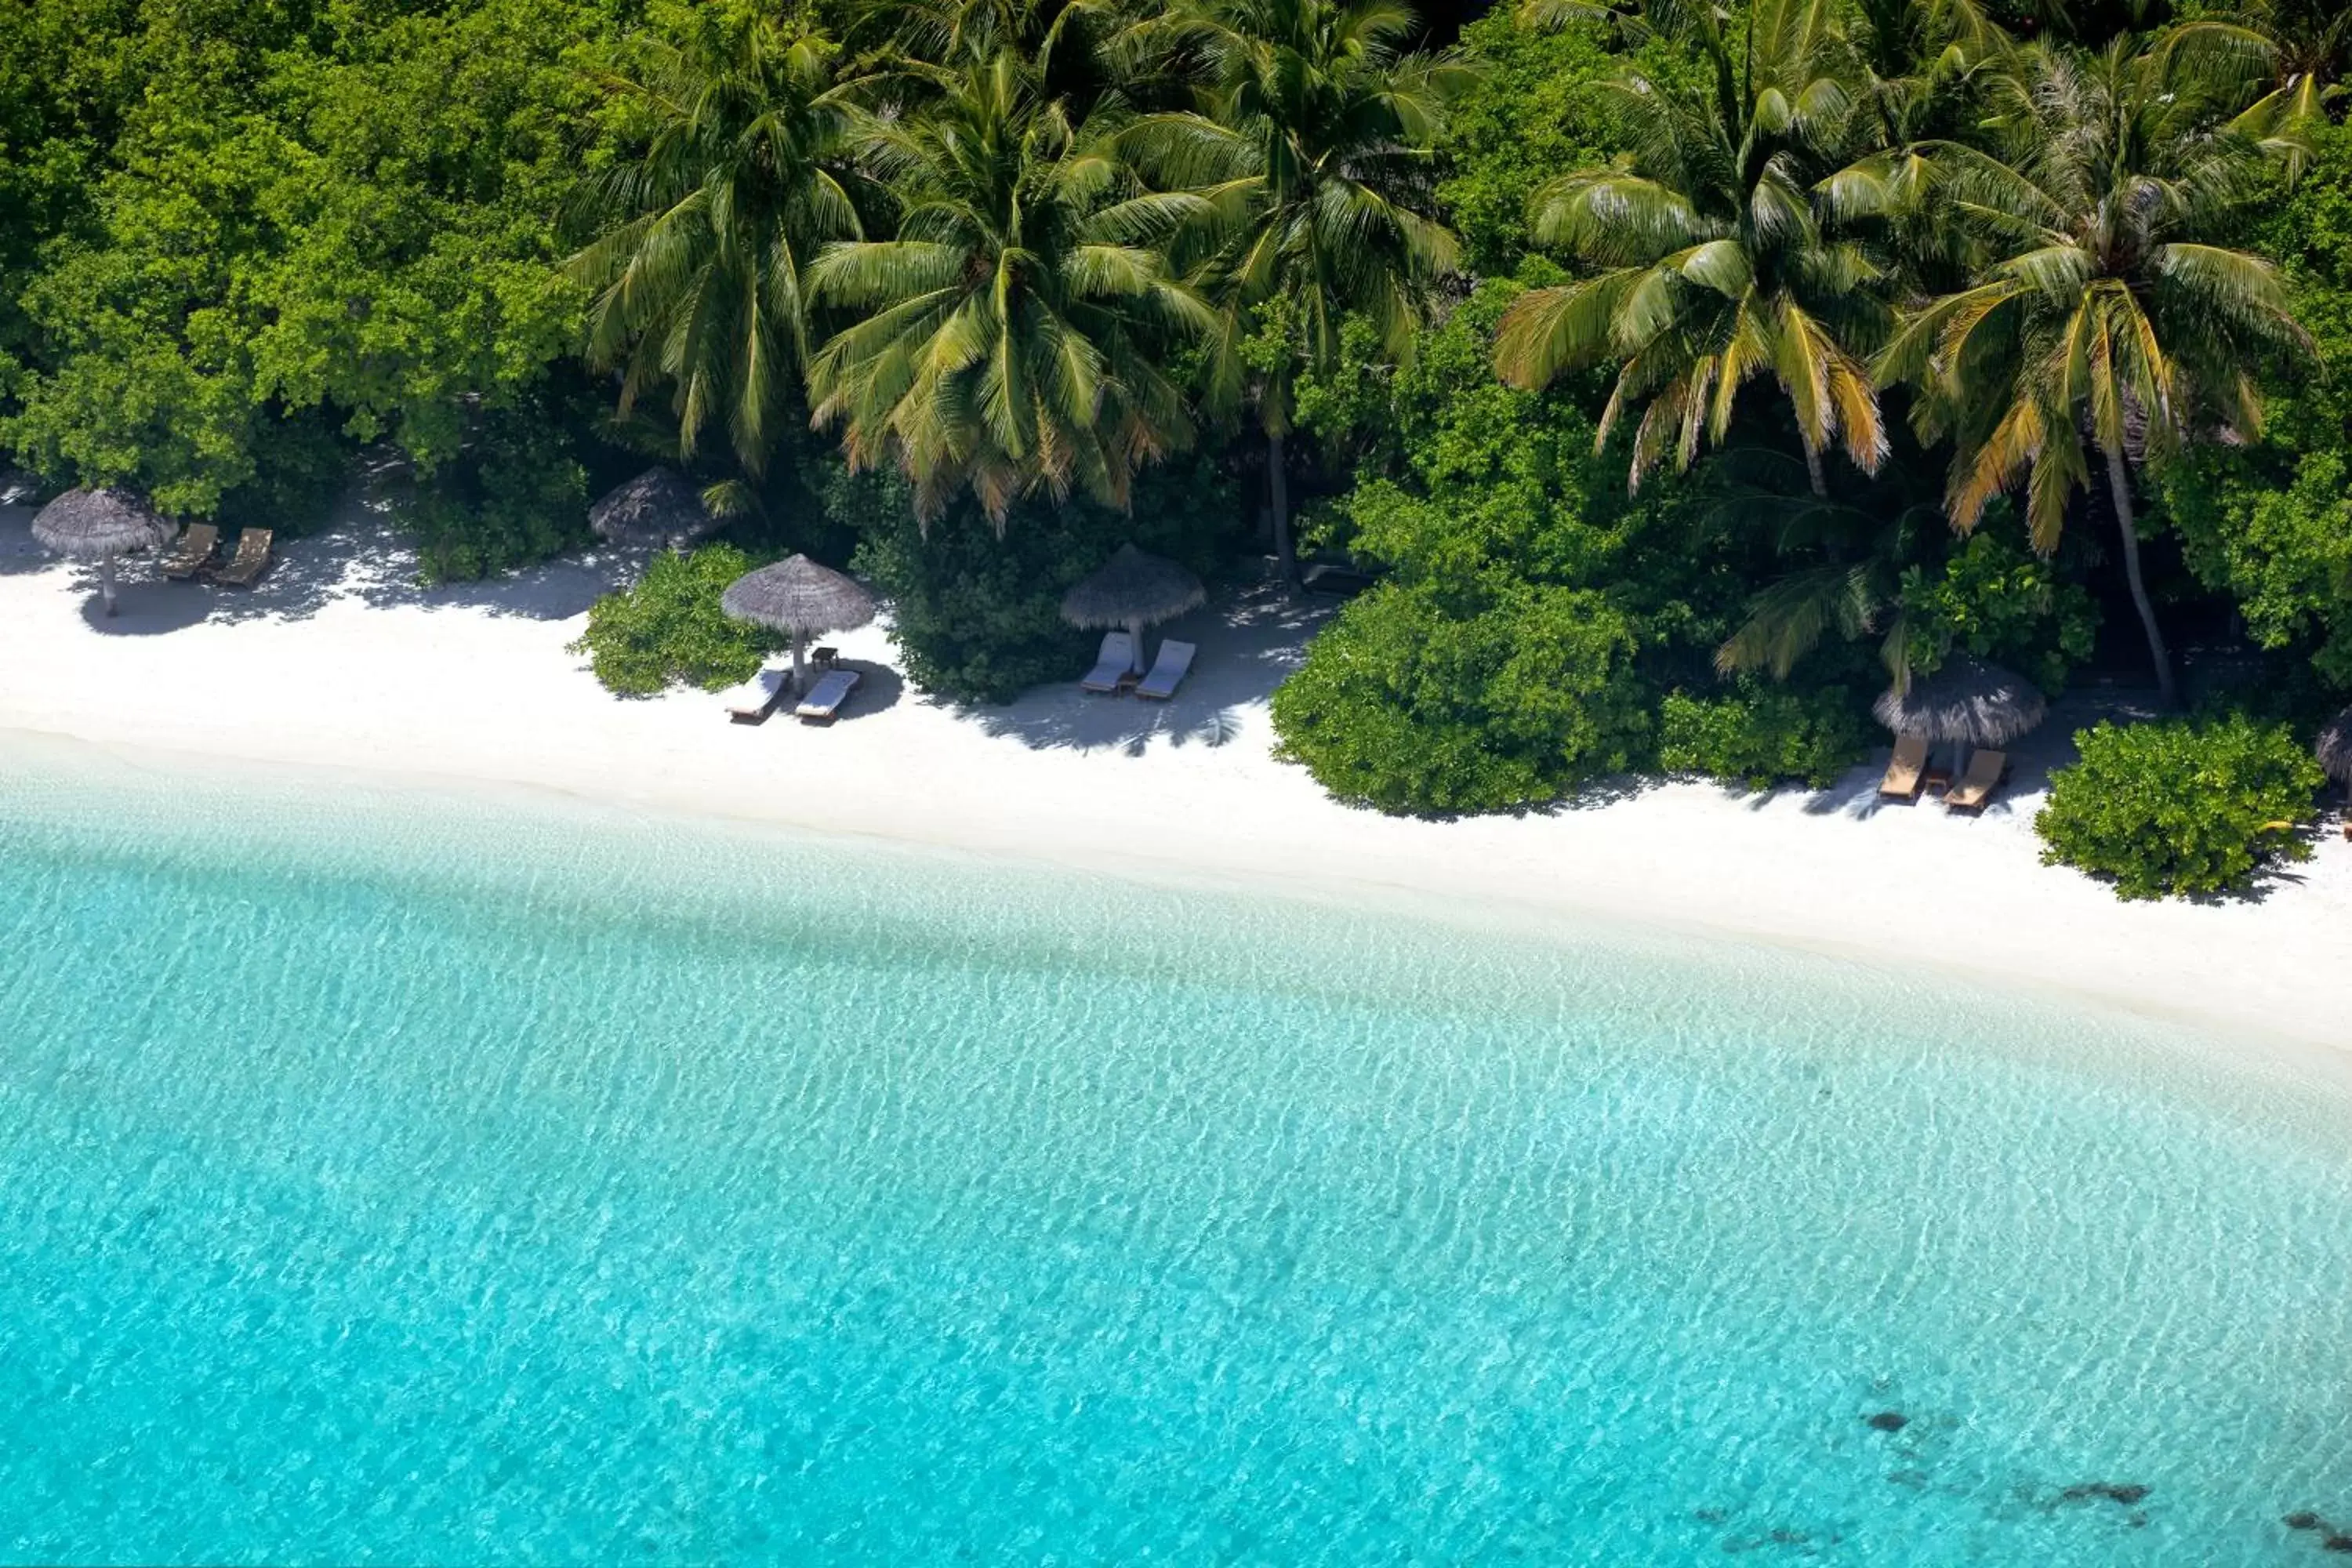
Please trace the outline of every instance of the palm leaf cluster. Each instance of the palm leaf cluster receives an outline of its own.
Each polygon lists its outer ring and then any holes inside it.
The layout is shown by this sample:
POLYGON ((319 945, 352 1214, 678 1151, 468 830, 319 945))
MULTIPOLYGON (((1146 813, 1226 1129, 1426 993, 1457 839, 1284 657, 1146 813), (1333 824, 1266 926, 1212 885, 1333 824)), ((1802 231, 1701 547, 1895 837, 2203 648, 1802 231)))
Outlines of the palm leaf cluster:
MULTIPOLYGON (((1888 451, 1881 399, 1901 387, 1921 443, 1951 450, 1944 513, 1961 533, 1975 528, 1994 499, 2021 489, 2034 546, 2055 550, 2077 492, 2103 481, 2159 684, 2173 697, 2170 663, 2141 576, 2129 469, 2199 438, 2250 437, 2260 426, 2259 372, 2301 340, 2274 268, 2215 237, 2249 198, 2301 168, 2322 92, 2266 34, 2243 26, 2198 21, 2088 49, 2058 40, 2019 45, 1969 0, 1865 0, 1853 12, 1825 0, 1755 0, 1739 29, 1722 10, 1676 0, 1643 8, 1642 23, 1683 30, 1712 67, 1706 88, 1668 88, 1636 73, 1619 80, 1632 156, 1559 178, 1538 195, 1537 237, 1582 265, 1583 276, 1517 300, 1496 342, 1497 369, 1524 386, 1595 361, 1618 367, 1599 439, 1631 419, 1631 482, 1727 438, 1748 384, 1769 382, 1822 497, 1829 449, 1874 473, 1888 451)), ((1798 573, 1758 596, 1750 620, 1721 650, 1726 668, 1786 668, 1825 630, 1875 630, 1888 612, 1888 558, 1798 573)), ((1559 20, 1556 0, 1535 0, 1539 19, 1559 20)))
POLYGON ((618 164, 588 184, 590 216, 608 222, 604 233, 570 261, 572 274, 596 290, 588 322, 588 359, 596 368, 624 370, 620 404, 625 417, 649 386, 670 388, 682 455, 695 457, 707 426, 723 424, 735 458, 750 474, 760 474, 783 421, 795 410, 808 309, 803 274, 816 247, 861 229, 849 151, 856 121, 846 89, 834 81, 835 47, 823 37, 768 21, 730 29, 713 25, 686 46, 648 40, 639 73, 609 79, 612 90, 651 125, 643 157, 618 164))
POLYGON ((811 274, 815 296, 856 318, 814 356, 808 377, 818 423, 840 426, 853 468, 897 458, 914 483, 919 509, 929 516, 966 488, 999 520, 1015 498, 1045 489, 1058 500, 1076 489, 1123 507, 1129 474, 1191 434, 1186 397, 1155 354, 1155 346, 1207 330, 1213 314, 1192 284, 1174 275, 1160 243, 1205 205, 1199 195, 1143 190, 1100 137, 1083 136, 1058 102, 1045 97, 1035 66, 1007 49, 975 68, 949 78, 940 98, 918 118, 877 123, 865 142, 866 161, 902 203, 894 238, 834 243, 811 274))
POLYGON ((1787 396, 1818 490, 1820 455, 1836 446, 1862 468, 1874 471, 1887 451, 1874 385, 1861 353, 1884 326, 1879 267, 1862 246, 1827 232, 1811 192, 1845 142, 1855 113, 1859 61, 1839 27, 1833 0, 1762 0, 1737 59, 1720 17, 1703 11, 1696 29, 1717 68, 1712 93, 1674 93, 1637 72, 1617 83, 1633 154, 1620 164, 1573 173, 1538 195, 1535 234, 1597 269, 1574 284, 1530 291, 1510 311, 1497 341, 1497 367, 1517 385, 1541 385, 1572 366, 1607 358, 1621 367, 1600 426, 1603 443, 1631 412, 1641 409, 1632 445, 1633 483, 1668 458, 1687 468, 1704 439, 1723 440, 1743 386, 1769 375, 1787 396))
POLYGON ((968 492, 999 525, 1018 498, 1085 496, 1122 507, 1137 468, 1192 439, 1200 422, 1256 405, 1278 456, 1297 364, 1328 367, 1345 313, 1367 314, 1399 353, 1409 352, 1433 282, 1455 264, 1454 237, 1434 221, 1430 139, 1458 68, 1400 47, 1418 21, 1393 0, 1192 0, 1150 9, 1115 0, 921 0, 863 14, 857 68, 803 23, 751 22, 699 51, 652 51, 650 70, 623 87, 657 124, 645 159, 599 185, 600 235, 572 264, 599 292, 591 344, 597 363, 625 368, 624 405, 658 378, 673 387, 682 451, 723 412, 740 467, 756 475, 787 407, 839 434, 852 466, 901 468, 925 517, 968 492), (1253 377, 1240 347, 1275 300, 1297 303, 1304 329, 1295 356, 1253 377))
POLYGON ((1973 528, 1990 500, 2024 479, 2031 531, 2039 548, 2054 549, 2071 493, 2090 479, 2090 451, 2138 461, 2171 451, 2200 428, 2252 434, 2261 423, 2254 369, 2297 337, 2276 270, 2261 258, 2199 240, 2252 193, 2263 170, 2269 120, 2269 100, 2222 121, 2235 83, 2264 62, 2263 40, 2232 27, 2182 28, 2156 51, 2134 52, 2119 43, 2095 56, 2035 46, 1997 79, 1999 153, 1950 143, 1922 150, 1937 162, 1935 190, 1975 241, 1980 281, 1915 309, 1880 358, 1881 375, 1918 387, 1914 421, 1926 439, 1957 438, 1949 505, 1956 527, 1973 528))

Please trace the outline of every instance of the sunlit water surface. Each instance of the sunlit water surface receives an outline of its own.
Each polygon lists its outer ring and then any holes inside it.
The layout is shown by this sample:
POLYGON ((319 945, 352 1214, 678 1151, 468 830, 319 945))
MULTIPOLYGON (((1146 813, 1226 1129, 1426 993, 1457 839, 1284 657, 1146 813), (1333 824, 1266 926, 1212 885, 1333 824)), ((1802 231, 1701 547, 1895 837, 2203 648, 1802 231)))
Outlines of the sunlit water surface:
POLYGON ((1616 935, 1540 941, 1289 903, 1156 889, 908 851, 622 819, 570 807, 192 780, 24 747, 0 755, 0 1559, 78 1562, 1383 1563, 2325 1564, 2324 1531, 2284 1522, 2307 1510, 2352 1534, 2352 1108, 2321 1074, 2237 1066, 2164 1029, 1793 954, 1616 935))

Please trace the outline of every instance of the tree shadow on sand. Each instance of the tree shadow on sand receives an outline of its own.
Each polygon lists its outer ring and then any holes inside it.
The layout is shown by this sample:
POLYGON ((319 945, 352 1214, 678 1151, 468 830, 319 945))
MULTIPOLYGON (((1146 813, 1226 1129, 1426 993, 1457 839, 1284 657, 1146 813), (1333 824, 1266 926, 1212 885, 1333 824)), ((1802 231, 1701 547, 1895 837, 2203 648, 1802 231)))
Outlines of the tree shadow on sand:
POLYGON ((960 708, 956 711, 992 736, 1014 739, 1034 749, 1106 751, 1140 757, 1157 738, 1171 745, 1223 746, 1241 733, 1244 710, 1264 701, 1303 659, 1306 642, 1336 608, 1332 601, 1287 598, 1273 586, 1257 586, 1219 600, 1154 629, 1148 641, 1153 655, 1166 637, 1192 642, 1199 648, 1192 669, 1173 698, 1166 700, 1086 693, 1073 679, 1031 689, 1005 706, 960 708))
MULTIPOLYGON (((106 618, 97 602, 98 573, 94 566, 70 567, 71 588, 90 597, 84 616, 94 630, 115 636, 157 636, 199 624, 308 619, 336 600, 350 599, 373 607, 461 607, 541 621, 565 620, 583 613, 599 596, 639 578, 658 547, 599 545, 494 580, 428 585, 420 581, 416 544, 395 521, 391 502, 370 485, 344 500, 319 532, 278 540, 268 572, 248 589, 163 578, 155 554, 130 557, 119 564, 119 615, 106 618)), ((30 535, 33 507, 0 507, 0 575, 58 569, 63 565, 30 535)))
POLYGON ((58 558, 46 551, 34 538, 29 531, 39 508, 31 504, 0 504, 0 576, 22 575, 47 570, 59 565, 58 558))
MULTIPOLYGON (((2155 691, 2105 687, 2073 690, 2051 704, 2047 718, 2034 731, 2004 747, 2011 765, 1999 792, 1976 816, 1994 820, 2031 816, 2047 792, 2053 773, 2078 760, 2074 734, 2105 718, 2128 721, 2155 717, 2155 691)), ((1891 756, 1891 744, 1874 749, 1869 757, 1825 789, 1808 791, 1801 808, 1807 815, 1868 818, 1885 811, 1935 811, 1966 822, 1969 814, 1945 812, 1938 797, 1924 792, 1909 800, 1883 798, 1877 792, 1891 756)), ((1751 805, 1759 809, 1783 792, 1765 792, 1755 796, 1751 805)), ((1950 748, 1938 748, 1936 762, 1949 766, 1957 760, 1950 748)))

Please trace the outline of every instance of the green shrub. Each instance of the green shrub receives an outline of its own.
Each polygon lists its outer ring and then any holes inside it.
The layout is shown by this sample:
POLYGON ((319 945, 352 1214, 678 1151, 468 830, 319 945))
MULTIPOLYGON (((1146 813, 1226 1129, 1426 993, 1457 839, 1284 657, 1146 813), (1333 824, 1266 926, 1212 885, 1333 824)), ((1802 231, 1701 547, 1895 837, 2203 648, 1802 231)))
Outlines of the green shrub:
POLYGON ((2308 818, 2324 775, 2286 726, 2260 724, 2239 713, 2224 719, 2117 726, 2106 721, 2076 735, 2080 762, 2055 773, 2048 801, 2034 819, 2046 864, 2064 863, 2114 880, 2118 896, 2126 900, 2214 892, 2242 886, 2262 858, 2307 859, 2311 850, 2291 826, 2308 818))
POLYGON ((744 552, 724 544, 706 547, 688 555, 667 552, 656 558, 642 580, 631 588, 602 597, 590 609, 588 629, 570 650, 589 655, 597 679, 614 693, 649 697, 680 682, 713 691, 751 679, 768 653, 788 645, 777 635, 726 616, 719 603, 724 588, 756 563, 744 552))
POLYGON ((826 511, 859 535, 854 563, 892 604, 891 635, 907 678, 923 690, 962 701, 1003 702, 1042 681, 1072 679, 1085 669, 1103 633, 1075 630, 1060 618, 1064 594, 1129 541, 1207 573, 1239 526, 1239 508, 1231 484, 1208 462, 1179 458, 1136 478, 1131 513, 1120 514, 1076 499, 1058 508, 1037 500, 1016 505, 1000 534, 969 501, 959 501, 926 527, 917 523, 904 482, 895 474, 834 472, 823 486, 826 511))
POLYGON ((1391 812, 1498 810, 1541 803, 1588 775, 1629 766, 1647 741, 1642 688, 1631 668, 1634 637, 1628 619, 1598 592, 1534 585, 1498 573, 1488 573, 1475 599, 1461 604, 1431 584, 1386 583, 1353 601, 1310 643, 1304 664, 1274 694, 1272 710, 1282 758, 1304 763, 1334 796, 1391 812))
POLYGON ((1702 773, 1761 790, 1786 780, 1798 780, 1816 788, 1827 786, 1864 754, 1872 738, 1863 712, 1845 688, 1832 686, 1802 691, 1765 686, 1749 679, 1730 693, 1699 697, 1677 690, 1665 696, 1660 712, 1659 765, 1667 772, 1702 773))
POLYGON ((1904 571, 1899 591, 1912 668, 1919 674, 1932 673, 1955 648, 2011 665, 2051 693, 2062 689, 2073 668, 2092 656, 2099 626, 2098 605, 2085 588, 2063 578, 2055 563, 1992 528, 1980 528, 1933 574, 1916 565, 1904 571))
POLYGON ((585 524, 586 479, 567 430, 555 423, 551 408, 488 410, 480 418, 479 440, 464 453, 419 477, 412 500, 400 516, 417 537, 420 574, 430 583, 473 580, 522 568, 591 540, 585 524))

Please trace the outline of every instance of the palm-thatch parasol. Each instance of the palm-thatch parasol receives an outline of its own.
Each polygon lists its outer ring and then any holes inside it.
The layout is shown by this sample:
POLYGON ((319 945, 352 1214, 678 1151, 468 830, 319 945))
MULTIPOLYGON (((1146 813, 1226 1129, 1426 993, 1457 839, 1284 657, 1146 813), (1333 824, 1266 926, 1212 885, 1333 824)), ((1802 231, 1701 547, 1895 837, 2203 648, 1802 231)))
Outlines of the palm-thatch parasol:
POLYGON ((727 615, 787 633, 792 640, 794 690, 804 687, 804 648, 810 637, 861 626, 872 619, 876 607, 871 595, 854 580, 798 553, 784 561, 754 570, 735 581, 723 593, 720 605, 727 615))
POLYGON ((2321 730, 2314 751, 2324 771, 2338 783, 2352 786, 2352 707, 2347 707, 2321 730))
POLYGON ((1962 653, 1954 655, 1934 674, 1911 681, 1906 689, 1888 689, 1874 703, 1874 715, 1897 735, 1916 734, 1929 741, 1976 746, 2000 747, 2039 725, 2046 712, 2046 700, 2040 691, 2016 673, 1962 653))
POLYGON ((1144 667, 1144 626, 1183 614, 1205 601, 1205 589, 1198 577, 1181 564, 1141 551, 1130 542, 1122 546, 1101 568, 1068 590, 1060 607, 1063 619, 1082 629, 1125 627, 1131 633, 1135 668, 1144 667))
POLYGON ((590 507, 588 521, 593 531, 612 543, 651 543, 683 549, 715 531, 722 521, 711 515, 692 483, 673 468, 656 467, 614 489, 590 507))
POLYGON ((47 548, 71 560, 98 562, 106 616, 116 614, 113 573, 115 558, 131 551, 159 546, 171 538, 174 529, 141 499, 121 490, 110 489, 75 489, 54 500, 37 513, 31 527, 35 537, 47 548))

